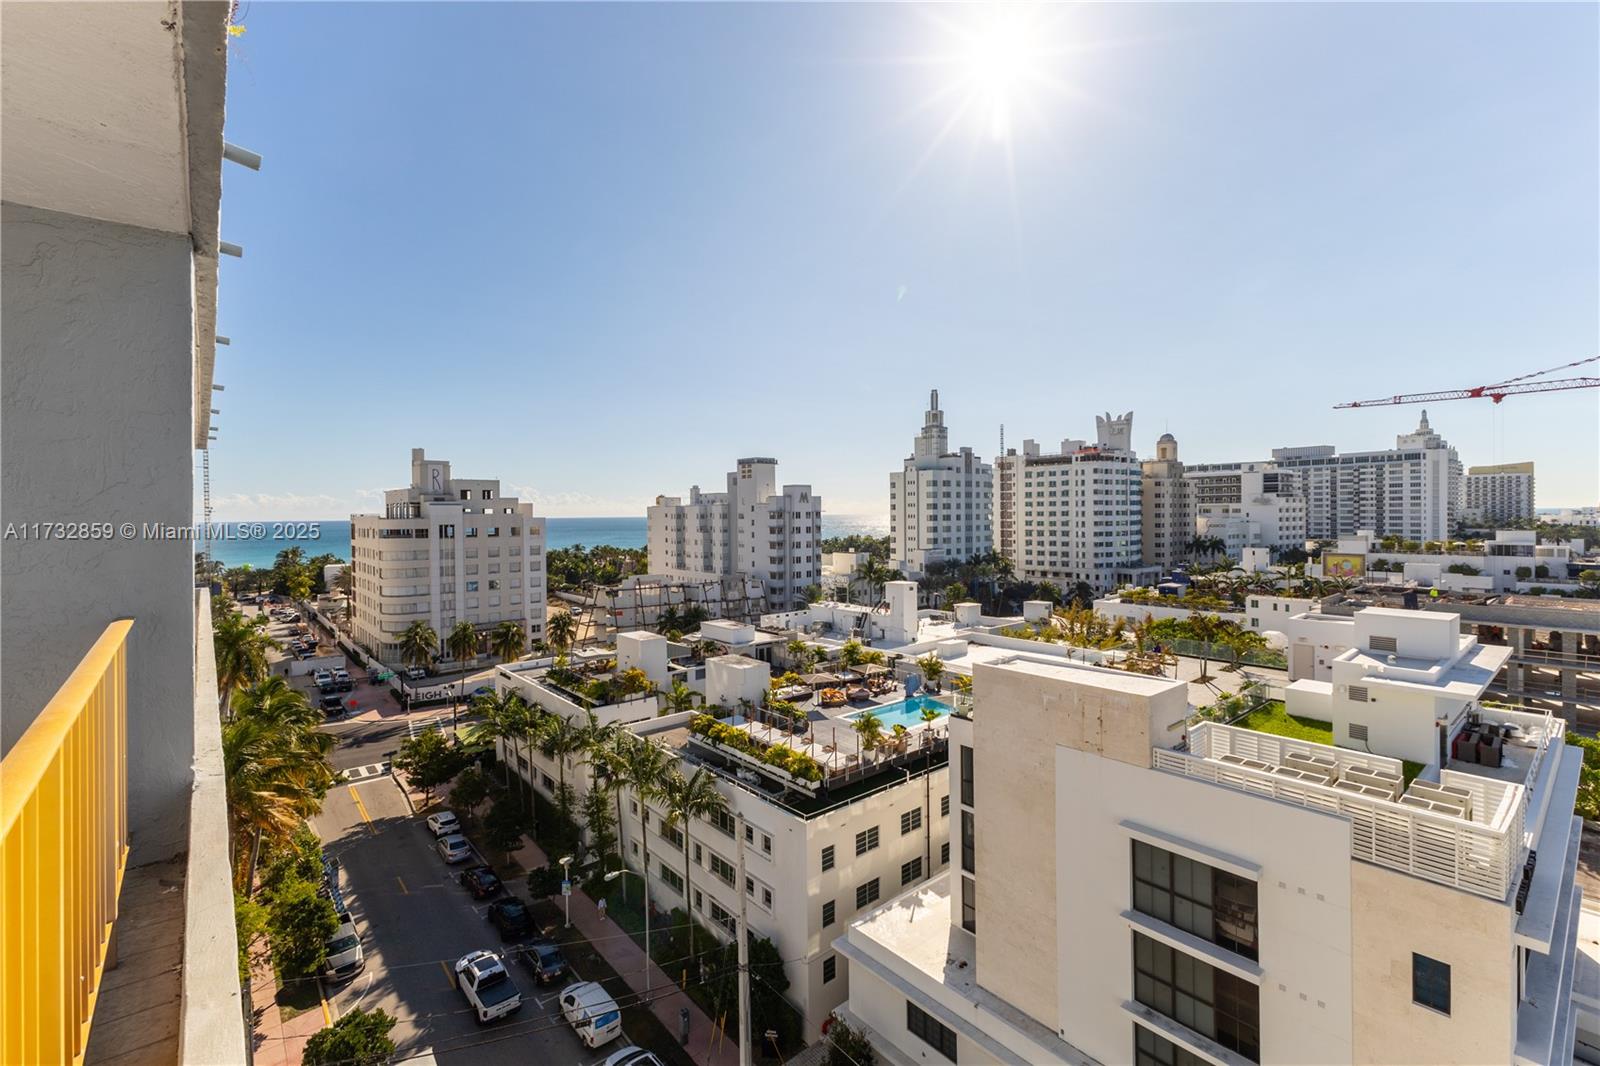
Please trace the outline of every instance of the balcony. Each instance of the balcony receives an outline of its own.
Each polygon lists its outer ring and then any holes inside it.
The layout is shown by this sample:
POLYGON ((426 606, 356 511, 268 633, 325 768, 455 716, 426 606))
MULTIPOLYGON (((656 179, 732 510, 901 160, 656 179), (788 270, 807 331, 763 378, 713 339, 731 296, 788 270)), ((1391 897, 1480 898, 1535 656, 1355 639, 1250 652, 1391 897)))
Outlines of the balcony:
POLYGON ((136 620, 112 621, 0 765, 0 844, 3 848, 5 947, 0 962, 0 982, 9 991, 0 1006, 0 1062, 138 1065, 180 1063, 229 1066, 248 1062, 243 1002, 239 985, 217 691, 206 593, 196 593, 194 751, 185 854, 130 867, 130 827, 128 811, 129 637, 136 620))

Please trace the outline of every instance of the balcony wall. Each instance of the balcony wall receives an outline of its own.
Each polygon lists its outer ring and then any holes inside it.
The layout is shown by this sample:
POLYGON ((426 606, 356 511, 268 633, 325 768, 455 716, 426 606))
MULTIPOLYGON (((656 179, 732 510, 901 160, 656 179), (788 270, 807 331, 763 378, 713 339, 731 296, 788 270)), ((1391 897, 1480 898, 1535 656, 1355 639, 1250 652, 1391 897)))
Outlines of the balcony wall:
POLYGON ((6 203, 0 209, 0 293, 7 351, 0 372, 7 407, 0 428, 6 522, 112 523, 114 539, 7 539, 0 548, 0 575, 8 624, 0 637, 0 704, 7 708, 0 729, 0 752, 9 751, 112 617, 138 618, 128 643, 128 774, 133 863, 175 855, 184 848, 193 696, 193 541, 146 539, 137 532, 147 522, 186 527, 192 522, 193 290, 190 237, 6 203), (133 522, 133 538, 116 528, 133 522))

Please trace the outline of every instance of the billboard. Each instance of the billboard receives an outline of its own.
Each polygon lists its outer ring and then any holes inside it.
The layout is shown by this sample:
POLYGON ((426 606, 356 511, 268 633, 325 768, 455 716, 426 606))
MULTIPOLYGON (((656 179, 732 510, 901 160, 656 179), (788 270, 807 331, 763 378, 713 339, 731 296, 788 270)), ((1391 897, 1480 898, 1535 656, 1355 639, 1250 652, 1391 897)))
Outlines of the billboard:
POLYGON ((1328 578, 1346 578, 1361 579, 1366 573, 1365 554, 1329 553, 1325 552, 1322 557, 1323 577, 1328 578))

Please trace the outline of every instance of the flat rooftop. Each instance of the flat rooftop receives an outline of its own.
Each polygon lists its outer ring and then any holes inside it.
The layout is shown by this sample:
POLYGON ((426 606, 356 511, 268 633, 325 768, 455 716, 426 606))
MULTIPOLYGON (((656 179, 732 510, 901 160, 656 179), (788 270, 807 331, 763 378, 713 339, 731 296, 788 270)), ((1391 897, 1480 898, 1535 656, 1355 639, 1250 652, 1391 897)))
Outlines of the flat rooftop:
POLYGON ((1005 651, 1007 657, 991 664, 1007 670, 1053 680, 1089 681, 1097 687, 1150 698, 1156 697, 1175 689, 1187 691, 1187 681, 1135 673, 1130 671, 1032 655, 1023 652, 1005 651))

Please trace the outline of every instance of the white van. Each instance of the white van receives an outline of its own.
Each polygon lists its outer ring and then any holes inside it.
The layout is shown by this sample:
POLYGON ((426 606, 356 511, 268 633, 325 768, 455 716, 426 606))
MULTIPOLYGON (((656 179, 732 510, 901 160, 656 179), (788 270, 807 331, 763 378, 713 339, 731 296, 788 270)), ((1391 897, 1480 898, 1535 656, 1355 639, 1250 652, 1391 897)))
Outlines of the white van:
POLYGON ((562 1013, 584 1044, 590 1048, 596 1048, 620 1036, 622 1032, 620 1011, 614 1000, 597 982, 581 982, 567 987, 560 995, 562 1013))

